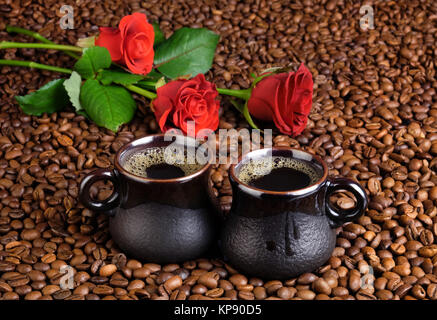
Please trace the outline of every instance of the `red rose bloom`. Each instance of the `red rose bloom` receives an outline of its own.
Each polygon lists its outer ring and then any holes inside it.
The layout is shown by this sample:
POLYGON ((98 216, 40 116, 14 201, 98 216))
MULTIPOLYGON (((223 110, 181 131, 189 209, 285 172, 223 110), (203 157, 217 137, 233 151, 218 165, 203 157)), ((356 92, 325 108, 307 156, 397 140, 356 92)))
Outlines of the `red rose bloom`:
POLYGON ((215 84, 207 81, 202 73, 189 80, 178 80, 172 81, 157 89, 157 98, 152 102, 155 110, 155 116, 162 131, 164 132, 172 128, 178 128, 182 130, 184 134, 189 134, 187 126, 187 121, 193 121, 195 125, 195 134, 204 129, 210 129, 214 131, 218 128, 219 120, 219 102, 217 99, 218 94, 215 84))
POLYGON ((266 121, 273 121, 280 132, 289 135, 295 136, 299 134, 305 129, 310 111, 312 106, 313 80, 310 72, 302 63, 297 72, 284 73, 274 74, 261 80, 255 87, 248 102, 248 108, 250 113, 256 118, 266 121))
POLYGON ((125 65, 133 73, 147 75, 151 70, 153 65, 154 53, 153 49, 154 37, 154 33, 153 26, 148 22, 145 14, 139 13, 135 13, 124 17, 121 20, 118 28, 104 27, 99 28, 100 34, 95 42, 95 45, 105 47, 109 51, 112 61, 125 65))

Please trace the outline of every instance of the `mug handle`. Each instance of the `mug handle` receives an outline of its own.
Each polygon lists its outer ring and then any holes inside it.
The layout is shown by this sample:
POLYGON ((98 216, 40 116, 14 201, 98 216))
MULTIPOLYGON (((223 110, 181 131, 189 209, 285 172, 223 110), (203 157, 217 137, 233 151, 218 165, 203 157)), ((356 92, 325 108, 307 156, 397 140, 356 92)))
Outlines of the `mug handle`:
POLYGON ((326 213, 330 220, 333 227, 338 227, 344 224, 344 223, 352 221, 362 215, 365 211, 367 206, 368 200, 367 195, 365 191, 360 184, 350 179, 346 178, 328 178, 326 185, 325 203, 326 213), (332 207, 329 201, 329 197, 337 190, 346 190, 352 192, 355 197, 357 201, 356 205, 354 208, 346 210, 338 210, 332 207))
POLYGON ((121 197, 119 192, 120 186, 117 173, 115 170, 105 169, 99 169, 92 172, 85 176, 80 185, 80 200, 83 205, 87 208, 94 211, 100 212, 104 212, 111 216, 115 214, 113 209, 119 206, 121 197), (90 189, 92 185, 96 182, 102 180, 110 180, 113 184, 114 190, 111 196, 103 201, 93 200, 90 195, 90 189))

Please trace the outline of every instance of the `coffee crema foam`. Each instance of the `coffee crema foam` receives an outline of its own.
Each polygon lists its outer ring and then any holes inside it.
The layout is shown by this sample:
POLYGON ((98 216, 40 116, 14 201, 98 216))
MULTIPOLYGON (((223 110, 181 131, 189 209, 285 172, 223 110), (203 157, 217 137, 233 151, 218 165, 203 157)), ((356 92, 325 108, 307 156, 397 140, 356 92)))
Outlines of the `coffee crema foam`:
POLYGON ((149 148, 134 153, 127 158, 122 167, 129 172, 138 176, 144 177, 148 178, 146 169, 154 165, 167 164, 179 167, 184 173, 186 177, 200 170, 205 165, 188 163, 184 152, 179 153, 173 152, 165 147, 156 147, 154 148, 149 148))
POLYGON ((250 159, 247 163, 243 163, 238 175, 238 179, 244 183, 248 184, 252 181, 261 177, 268 175, 272 170, 282 168, 291 168, 304 173, 310 178, 310 184, 317 182, 321 176, 312 165, 303 160, 293 159, 295 158, 279 157, 270 157, 272 158, 258 159, 254 160, 250 159))

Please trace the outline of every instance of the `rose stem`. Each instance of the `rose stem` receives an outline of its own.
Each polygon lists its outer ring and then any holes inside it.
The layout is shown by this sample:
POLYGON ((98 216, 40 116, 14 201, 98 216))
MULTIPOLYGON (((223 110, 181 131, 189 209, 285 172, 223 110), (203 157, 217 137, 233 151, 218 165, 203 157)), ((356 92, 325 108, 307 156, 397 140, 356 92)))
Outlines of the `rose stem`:
MULTIPOLYGON (((16 33, 25 35, 30 36, 41 42, 48 44, 55 44, 55 43, 44 37, 40 34, 23 28, 12 26, 6 26, 6 31, 9 33, 16 33)), ((76 59, 79 59, 80 57, 72 52, 68 51, 64 51, 66 54, 76 59)))
POLYGON ((156 98, 157 96, 156 94, 152 92, 141 88, 133 85, 125 85, 125 89, 126 88, 131 91, 137 93, 146 97, 152 100, 156 98))
MULTIPOLYGON (((70 56, 78 60, 80 57, 70 51, 82 52, 82 48, 73 46, 68 46, 58 45, 44 37, 40 34, 23 28, 11 26, 7 26, 6 31, 10 33, 13 32, 30 36, 37 40, 49 45, 55 45, 56 47, 52 47, 47 49, 57 49, 63 51, 70 56)), ((251 93, 249 89, 243 90, 236 90, 221 88, 217 88, 217 91, 221 94, 232 96, 246 100, 250 99, 250 93, 251 93)), ((153 99, 157 96, 154 93, 138 87, 131 85, 125 87, 131 91, 135 92, 151 99, 153 99)), ((57 67, 46 66, 47 68, 39 68, 41 69, 52 70, 57 71, 53 69, 47 69, 49 68, 55 68, 57 67)), ((44 66, 37 63, 33 63, 33 68, 38 68, 36 65, 40 66, 44 66)), ((24 64, 13 64, 15 65, 28 66, 25 61, 24 64)), ((6 42, 0 42, 0 50, 2 45, 6 42)), ((121 67, 119 64, 113 63, 115 66, 121 67)), ((21 63, 21 60, 16 62, 21 63)), ((25 44, 19 44, 22 45, 27 45, 25 44)))
MULTIPOLYGON (((40 34, 23 28, 11 26, 7 26, 6 29, 7 32, 11 33, 13 32, 30 36, 44 43, 49 44, 57 44, 44 37, 40 34)), ((72 57, 76 59, 80 59, 80 56, 77 55, 67 50, 62 50, 63 52, 72 57)), ((124 67, 114 62, 112 62, 112 64, 118 67, 122 68, 124 67)))
POLYGON ((217 91, 221 94, 227 95, 243 99, 244 100, 248 100, 250 97, 251 91, 250 89, 238 90, 229 89, 221 88, 217 88, 217 91))
MULTIPOLYGON (((64 68, 46 65, 38 63, 31 61, 26 61, 12 60, 0 59, 0 65, 5 65, 16 66, 27 67, 58 72, 62 73, 71 74, 72 70, 64 68)), ((147 90, 131 85, 126 86, 126 88, 131 91, 137 93, 146 97, 152 99, 156 98, 156 94, 147 90)))
POLYGON ((82 48, 74 46, 66 45, 51 44, 41 43, 25 43, 11 42, 3 41, 1 42, 0 43, 0 49, 19 48, 25 48, 46 49, 50 49, 66 51, 71 51, 82 52, 82 48))
POLYGON ((31 61, 8 60, 4 59, 0 59, 0 65, 4 65, 17 66, 34 68, 46 70, 63 73, 70 74, 72 73, 72 70, 64 68, 46 65, 38 63, 31 61))

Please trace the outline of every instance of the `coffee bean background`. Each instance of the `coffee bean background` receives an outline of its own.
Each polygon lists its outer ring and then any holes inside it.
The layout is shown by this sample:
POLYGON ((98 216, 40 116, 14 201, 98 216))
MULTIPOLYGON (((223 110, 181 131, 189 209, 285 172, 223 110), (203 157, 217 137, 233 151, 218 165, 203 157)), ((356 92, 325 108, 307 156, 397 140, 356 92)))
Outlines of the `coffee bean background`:
MULTIPOLYGON (((437 19, 437 2, 431 0, 379 1, 278 1, 140 1, 136 0, 80 1, 62 1, 74 7, 74 30, 62 30, 59 26, 61 2, 48 0, 2 0, 0 7, 0 40, 30 41, 25 36, 8 36, 4 29, 6 24, 30 28, 57 42, 74 44, 78 38, 95 34, 98 26, 116 26, 122 16, 138 11, 147 13, 150 21, 158 21, 166 36, 182 26, 205 27, 220 33, 221 37, 212 69, 207 76, 220 87, 247 88, 250 84, 250 74, 274 66, 306 64, 314 76, 314 103, 307 129, 297 138, 275 134, 274 145, 300 147, 320 155, 328 162, 330 174, 346 176, 359 181, 366 189, 370 198, 369 210, 359 220, 339 228, 337 244, 332 257, 320 269, 286 281, 257 279, 241 274, 220 259, 199 259, 178 264, 160 265, 136 261, 120 252, 107 233, 107 216, 89 211, 78 202, 78 182, 91 170, 110 167, 115 153, 122 145, 134 139, 159 130, 146 100, 136 96, 139 108, 135 119, 116 134, 100 128, 70 111, 35 117, 22 114, 13 97, 32 91, 60 75, 49 72, 3 66, 0 72, 0 299, 246 299, 437 299, 437 158, 437 82, 435 78, 437 19), (375 30, 360 30, 360 5, 371 4, 375 13, 375 30), (67 265, 74 268, 74 289, 60 289, 61 267, 67 265)), ((52 65, 72 67, 73 59, 57 52, 28 49, 0 51, 4 59, 32 60, 52 65)), ((228 165, 214 167, 211 178, 222 209, 226 213, 231 205, 231 190, 227 174, 228 165)), ((220 128, 244 128, 248 124, 223 100, 220 128)), ((354 199, 345 191, 331 199, 338 207, 349 208, 354 199)), ((111 193, 111 185, 102 183, 93 186, 93 196, 103 199, 111 193)))

